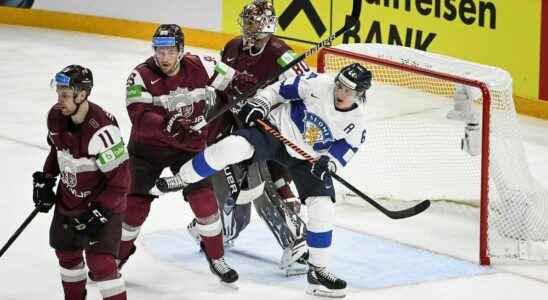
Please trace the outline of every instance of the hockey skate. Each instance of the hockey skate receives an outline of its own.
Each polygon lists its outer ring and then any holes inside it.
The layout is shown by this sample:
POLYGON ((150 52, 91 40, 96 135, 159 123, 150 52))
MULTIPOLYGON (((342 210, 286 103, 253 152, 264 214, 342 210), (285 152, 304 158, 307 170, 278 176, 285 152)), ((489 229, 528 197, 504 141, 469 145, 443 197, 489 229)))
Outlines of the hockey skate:
POLYGON ((206 253, 203 247, 202 242, 200 245, 205 256, 208 262, 211 272, 219 278, 222 284, 234 289, 238 289, 238 286, 233 283, 239 279, 238 273, 227 264, 223 257, 216 259, 211 259, 206 253))
POLYGON ((308 250, 304 237, 296 240, 288 247, 283 252, 280 264, 280 268, 285 271, 285 275, 288 277, 291 276, 302 275, 307 273, 308 267, 307 263, 308 261, 308 250))
POLYGON ((160 178, 156 181, 155 186, 152 187, 149 192, 151 195, 160 196, 166 193, 179 191, 184 189, 189 183, 184 181, 181 177, 179 173, 175 175, 170 177, 164 177, 160 178))
POLYGON ((345 281, 336 277, 335 275, 328 271, 326 267, 321 268, 313 265, 309 263, 309 268, 307 276, 308 286, 306 290, 307 294, 323 297, 336 298, 343 298, 346 296, 345 289, 347 285, 345 281))

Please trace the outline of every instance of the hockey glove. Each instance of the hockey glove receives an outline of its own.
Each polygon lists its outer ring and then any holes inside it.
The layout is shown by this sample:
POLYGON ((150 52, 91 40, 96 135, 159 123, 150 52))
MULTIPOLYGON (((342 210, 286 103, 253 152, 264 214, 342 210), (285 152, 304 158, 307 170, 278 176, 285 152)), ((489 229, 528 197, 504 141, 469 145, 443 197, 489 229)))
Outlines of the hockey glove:
POLYGON ((33 174, 33 199, 35 206, 39 212, 47 213, 54 205, 56 196, 53 190, 56 180, 57 179, 52 177, 48 177, 42 172, 38 171, 33 174))
POLYGON ((185 116, 182 109, 179 108, 167 114, 164 120, 164 128, 167 133, 172 137, 181 142, 189 135, 198 135, 201 133, 192 129, 192 120, 185 116))
POLYGON ((232 90, 240 94, 242 94, 248 90, 258 82, 257 78, 255 76, 251 74, 238 72, 235 76, 233 80, 231 82, 231 86, 232 90))
POLYGON ((264 119, 268 114, 270 110, 271 105, 269 101, 265 98, 260 96, 256 96, 252 98, 243 106, 238 114, 238 118, 242 123, 245 126, 249 127, 254 125, 256 121, 260 119, 264 119))
POLYGON ((109 217, 102 207, 97 204, 93 202, 89 206, 88 210, 76 217, 72 218, 72 225, 75 231, 78 233, 86 235, 89 237, 95 237, 99 231, 108 221, 109 217))
POLYGON ((329 156, 325 155, 322 155, 314 162, 311 168, 311 173, 317 178, 323 181, 325 178, 325 176, 336 172, 336 166, 334 162, 330 160, 329 156))

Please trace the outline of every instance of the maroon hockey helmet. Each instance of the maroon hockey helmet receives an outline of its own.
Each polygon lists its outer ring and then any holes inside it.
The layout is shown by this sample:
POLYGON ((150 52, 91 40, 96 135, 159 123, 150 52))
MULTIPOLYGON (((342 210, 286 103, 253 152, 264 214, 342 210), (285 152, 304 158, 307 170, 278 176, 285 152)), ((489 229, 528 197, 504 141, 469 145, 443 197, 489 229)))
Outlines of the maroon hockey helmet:
POLYGON ((245 5, 239 16, 239 23, 244 42, 244 47, 250 47, 254 45, 256 41, 266 38, 275 32, 277 23, 277 19, 274 8, 271 2, 267 0, 254 0, 253 3, 245 5))

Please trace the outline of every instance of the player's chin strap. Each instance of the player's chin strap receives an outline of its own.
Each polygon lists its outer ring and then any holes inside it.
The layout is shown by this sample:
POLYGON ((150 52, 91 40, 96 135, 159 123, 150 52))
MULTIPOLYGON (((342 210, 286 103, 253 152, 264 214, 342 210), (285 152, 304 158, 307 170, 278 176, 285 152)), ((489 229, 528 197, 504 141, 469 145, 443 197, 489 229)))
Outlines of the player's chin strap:
MULTIPOLYGON (((388 210, 376 201, 360 191, 335 173, 330 172, 331 177, 339 182, 383 213, 390 218, 395 219, 399 219, 411 217, 425 211, 430 205, 430 200, 425 200, 415 206, 402 210, 396 211, 388 210)), ((314 158, 304 151, 299 147, 281 135, 280 133, 265 122, 261 120, 257 120, 257 123, 261 126, 263 130, 269 133, 284 144, 288 146, 302 156, 309 162, 312 164, 315 162, 314 158)))
MULTIPOLYGON (((73 113, 70 114, 70 118, 71 117, 75 116, 78 112, 82 103, 83 103, 88 100, 85 99, 83 100, 79 103, 76 102, 76 98, 79 91, 78 89, 75 89, 74 93, 75 95, 73 99, 73 102, 76 106, 76 108, 73 113)), ((87 95, 86 96, 87 98, 87 95)))

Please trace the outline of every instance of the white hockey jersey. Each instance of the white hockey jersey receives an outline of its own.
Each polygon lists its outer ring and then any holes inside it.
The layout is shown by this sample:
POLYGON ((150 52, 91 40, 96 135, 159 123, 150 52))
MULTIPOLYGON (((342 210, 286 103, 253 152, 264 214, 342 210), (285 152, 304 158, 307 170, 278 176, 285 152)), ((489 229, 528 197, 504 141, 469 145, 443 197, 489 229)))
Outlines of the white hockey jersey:
MULTIPOLYGON (((327 154, 340 166, 345 166, 351 158, 365 141, 366 133, 364 126, 364 117, 363 104, 359 103, 357 108, 347 111, 342 111, 335 108, 334 95, 334 78, 329 75, 310 72, 310 73, 290 78, 276 83, 259 92, 259 95, 271 101, 272 104, 283 103, 278 107, 272 110, 269 116, 271 123, 276 126, 282 135, 297 145, 311 156, 316 157, 327 154)), ((295 158, 303 159, 301 155, 286 146, 287 152, 295 158)))

